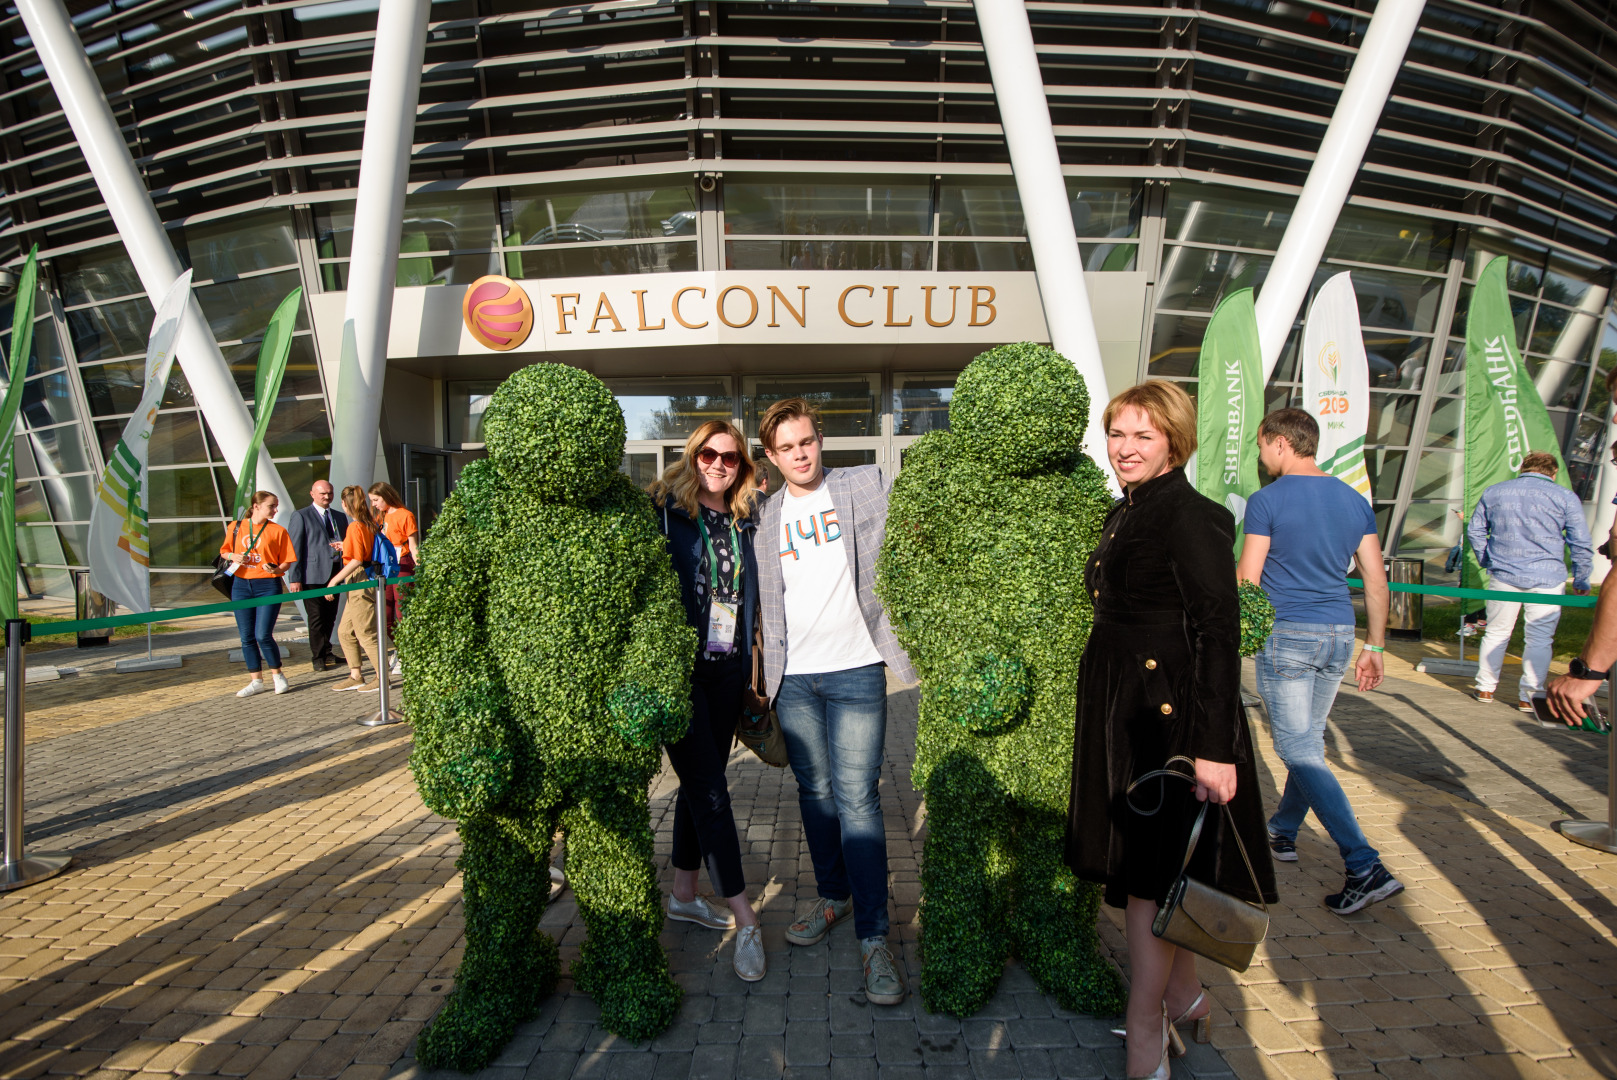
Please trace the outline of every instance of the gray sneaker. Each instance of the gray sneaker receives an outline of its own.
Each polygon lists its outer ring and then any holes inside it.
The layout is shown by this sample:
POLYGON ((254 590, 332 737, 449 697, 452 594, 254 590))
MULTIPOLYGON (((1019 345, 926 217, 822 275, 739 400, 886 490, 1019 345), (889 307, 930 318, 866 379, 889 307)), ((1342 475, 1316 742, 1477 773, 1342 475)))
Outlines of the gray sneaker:
POLYGON ((823 939, 837 920, 848 918, 852 912, 852 897, 840 901, 817 897, 801 906, 796 917, 785 933, 789 944, 805 946, 815 944, 823 939))
POLYGON ((711 929, 728 930, 734 926, 734 917, 732 912, 720 909, 701 895, 696 895, 691 902, 684 902, 669 894, 667 912, 670 919, 694 923, 711 929))
POLYGON ((892 955, 887 947, 885 937, 863 938, 860 943, 864 969, 866 998, 871 1004, 884 1005, 896 1005, 902 1003, 906 995, 904 983, 896 969, 892 955))
POLYGON ((741 927, 736 940, 733 961, 734 970, 739 978, 748 982, 758 982, 766 976, 767 967, 760 926, 753 925, 741 927))

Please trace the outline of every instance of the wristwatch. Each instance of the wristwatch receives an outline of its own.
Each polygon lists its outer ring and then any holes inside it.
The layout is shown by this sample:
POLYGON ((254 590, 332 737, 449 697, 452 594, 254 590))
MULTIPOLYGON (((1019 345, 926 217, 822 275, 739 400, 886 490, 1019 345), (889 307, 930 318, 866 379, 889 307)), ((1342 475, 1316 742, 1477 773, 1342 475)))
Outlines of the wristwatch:
POLYGON ((1569 676, 1574 679, 1588 681, 1605 681, 1609 676, 1610 672, 1590 669, 1581 657, 1575 657, 1569 664, 1569 676))

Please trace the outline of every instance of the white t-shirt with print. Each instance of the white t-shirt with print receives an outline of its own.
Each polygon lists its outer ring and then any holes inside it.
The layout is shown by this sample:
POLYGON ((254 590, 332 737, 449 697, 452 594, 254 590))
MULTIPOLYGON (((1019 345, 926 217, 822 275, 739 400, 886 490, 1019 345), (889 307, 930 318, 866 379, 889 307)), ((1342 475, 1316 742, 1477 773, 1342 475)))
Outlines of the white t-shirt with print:
POLYGON ((829 673, 883 662, 862 616, 841 526, 827 486, 823 481, 814 491, 800 498, 783 491, 779 532, 774 538, 784 581, 784 606, 787 635, 786 675, 829 673))

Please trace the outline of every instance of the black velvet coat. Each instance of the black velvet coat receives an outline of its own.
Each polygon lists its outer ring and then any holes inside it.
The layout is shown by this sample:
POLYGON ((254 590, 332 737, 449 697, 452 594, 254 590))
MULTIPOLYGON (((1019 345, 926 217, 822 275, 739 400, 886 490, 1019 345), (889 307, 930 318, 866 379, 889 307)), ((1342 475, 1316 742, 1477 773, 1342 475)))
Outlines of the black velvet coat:
MULTIPOLYGON (((1229 511, 1196 492, 1178 467, 1138 486, 1111 509, 1085 577, 1095 611, 1094 625, 1080 663, 1071 797, 1065 849, 1066 862, 1082 879, 1105 884, 1105 902, 1121 908, 1129 895, 1162 901, 1180 869, 1191 824, 1199 807, 1191 784, 1161 779, 1149 781, 1133 794, 1133 807, 1156 814, 1138 814, 1124 797, 1130 782, 1178 754, 1237 765, 1237 793, 1230 807, 1266 902, 1276 902, 1274 878, 1249 732, 1240 697, 1239 610, 1233 554, 1234 520, 1229 511)), ((1189 870, 1193 877, 1252 902, 1259 899, 1223 814, 1213 808, 1189 870)))

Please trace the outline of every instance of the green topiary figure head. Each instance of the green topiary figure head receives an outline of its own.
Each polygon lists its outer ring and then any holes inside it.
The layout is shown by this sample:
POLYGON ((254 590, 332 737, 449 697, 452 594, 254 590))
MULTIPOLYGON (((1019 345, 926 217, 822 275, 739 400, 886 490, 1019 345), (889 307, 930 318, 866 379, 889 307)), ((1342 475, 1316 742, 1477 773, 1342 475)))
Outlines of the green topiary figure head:
POLYGON ((1001 346, 979 355, 958 378, 949 409, 950 429, 959 441, 962 452, 1001 473, 1024 475, 1073 463, 1081 453, 1090 402, 1084 383, 1071 363, 1047 346, 1024 342, 1001 346))
POLYGON ((485 445, 495 468, 507 483, 547 501, 582 502, 604 490, 616 472, 624 451, 626 429, 622 412, 604 383, 585 371, 557 364, 539 364, 523 368, 506 379, 493 394, 484 416, 485 445))

